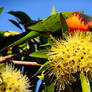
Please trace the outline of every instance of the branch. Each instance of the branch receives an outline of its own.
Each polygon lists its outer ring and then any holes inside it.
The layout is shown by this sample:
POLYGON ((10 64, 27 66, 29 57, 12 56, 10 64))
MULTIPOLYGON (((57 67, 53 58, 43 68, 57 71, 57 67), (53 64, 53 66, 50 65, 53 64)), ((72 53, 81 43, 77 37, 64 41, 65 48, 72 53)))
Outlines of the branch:
MULTIPOLYGON (((14 64, 23 65, 37 66, 39 66, 41 65, 36 62, 23 61, 17 61, 13 60, 12 61, 14 64)), ((15 54, 14 55, 10 55, 2 57, 0 57, 0 63, 3 63, 8 62, 6 61, 16 56, 20 56, 15 54)), ((22 53, 22 55, 23 55, 23 54, 22 53)))
POLYGON ((0 57, 0 63, 3 63, 10 59, 14 56, 16 55, 7 55, 9 56, 0 57))
POLYGON ((13 63, 19 65, 26 65, 35 66, 39 66, 41 65, 36 62, 23 61, 18 61, 12 60, 13 63))

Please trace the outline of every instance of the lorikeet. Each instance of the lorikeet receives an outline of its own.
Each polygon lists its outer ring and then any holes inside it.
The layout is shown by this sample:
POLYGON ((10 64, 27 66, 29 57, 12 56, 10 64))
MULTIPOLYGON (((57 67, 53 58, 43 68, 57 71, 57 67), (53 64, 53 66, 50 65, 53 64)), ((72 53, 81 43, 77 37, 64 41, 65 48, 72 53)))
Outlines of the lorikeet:
POLYGON ((68 25, 70 32, 73 33, 79 30, 79 31, 84 32, 88 32, 92 31, 92 16, 89 16, 79 12, 75 12, 77 13, 73 13, 73 16, 67 18, 66 21, 68 25))

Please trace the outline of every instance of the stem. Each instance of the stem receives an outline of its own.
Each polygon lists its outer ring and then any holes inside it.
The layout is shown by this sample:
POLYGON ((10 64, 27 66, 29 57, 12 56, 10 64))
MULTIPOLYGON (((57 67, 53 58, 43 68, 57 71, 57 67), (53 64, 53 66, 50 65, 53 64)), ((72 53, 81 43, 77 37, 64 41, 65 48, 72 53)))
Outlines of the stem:
POLYGON ((9 56, 0 57, 0 63, 4 63, 5 62, 9 59, 13 57, 15 55, 7 55, 9 56))
POLYGON ((12 62, 15 64, 20 65, 24 65, 35 66, 39 66, 41 65, 36 62, 32 62, 24 61, 17 61, 13 60, 12 62))
MULTIPOLYGON (((42 66, 36 62, 26 61, 18 61, 12 60, 12 61, 14 64, 23 65, 36 66, 42 66)), ((10 55, 2 57, 0 57, 0 63, 3 63, 8 62, 6 61, 16 56, 19 56, 15 54, 14 55, 10 55)))
POLYGON ((84 73, 83 70, 80 74, 81 85, 82 87, 82 92, 91 92, 90 85, 88 78, 84 73))

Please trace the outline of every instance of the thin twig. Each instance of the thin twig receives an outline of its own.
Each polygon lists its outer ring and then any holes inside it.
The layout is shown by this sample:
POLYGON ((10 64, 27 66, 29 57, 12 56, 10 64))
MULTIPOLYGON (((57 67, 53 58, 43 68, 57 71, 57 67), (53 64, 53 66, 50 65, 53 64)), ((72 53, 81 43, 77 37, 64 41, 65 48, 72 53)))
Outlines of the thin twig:
MULTIPOLYGON (((23 61, 17 61, 13 60, 11 61, 15 64, 22 65, 26 65, 35 66, 39 66, 41 65, 36 62, 23 61)), ((6 61, 16 56, 20 56, 16 54, 12 54, 14 55, 3 56, 5 57, 0 57, 0 63, 3 63, 8 62, 6 61)), ((19 54, 22 55, 24 54, 19 54)))
POLYGON ((35 66, 39 66, 41 65, 36 62, 34 62, 22 61, 18 61, 12 60, 13 63, 19 65, 26 65, 35 66))
POLYGON ((3 63, 10 59, 14 56, 16 55, 7 55, 9 56, 0 57, 0 63, 3 63))

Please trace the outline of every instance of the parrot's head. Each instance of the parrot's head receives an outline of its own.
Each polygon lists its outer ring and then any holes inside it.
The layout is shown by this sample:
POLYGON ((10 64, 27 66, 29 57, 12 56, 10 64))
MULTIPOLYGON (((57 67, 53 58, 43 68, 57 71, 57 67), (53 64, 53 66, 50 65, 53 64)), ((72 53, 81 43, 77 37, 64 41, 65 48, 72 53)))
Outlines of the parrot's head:
POLYGON ((75 12, 77 13, 73 13, 72 16, 67 18, 66 21, 68 25, 70 32, 73 33, 78 31, 83 32, 88 32, 92 31, 92 17, 79 12, 75 12))

